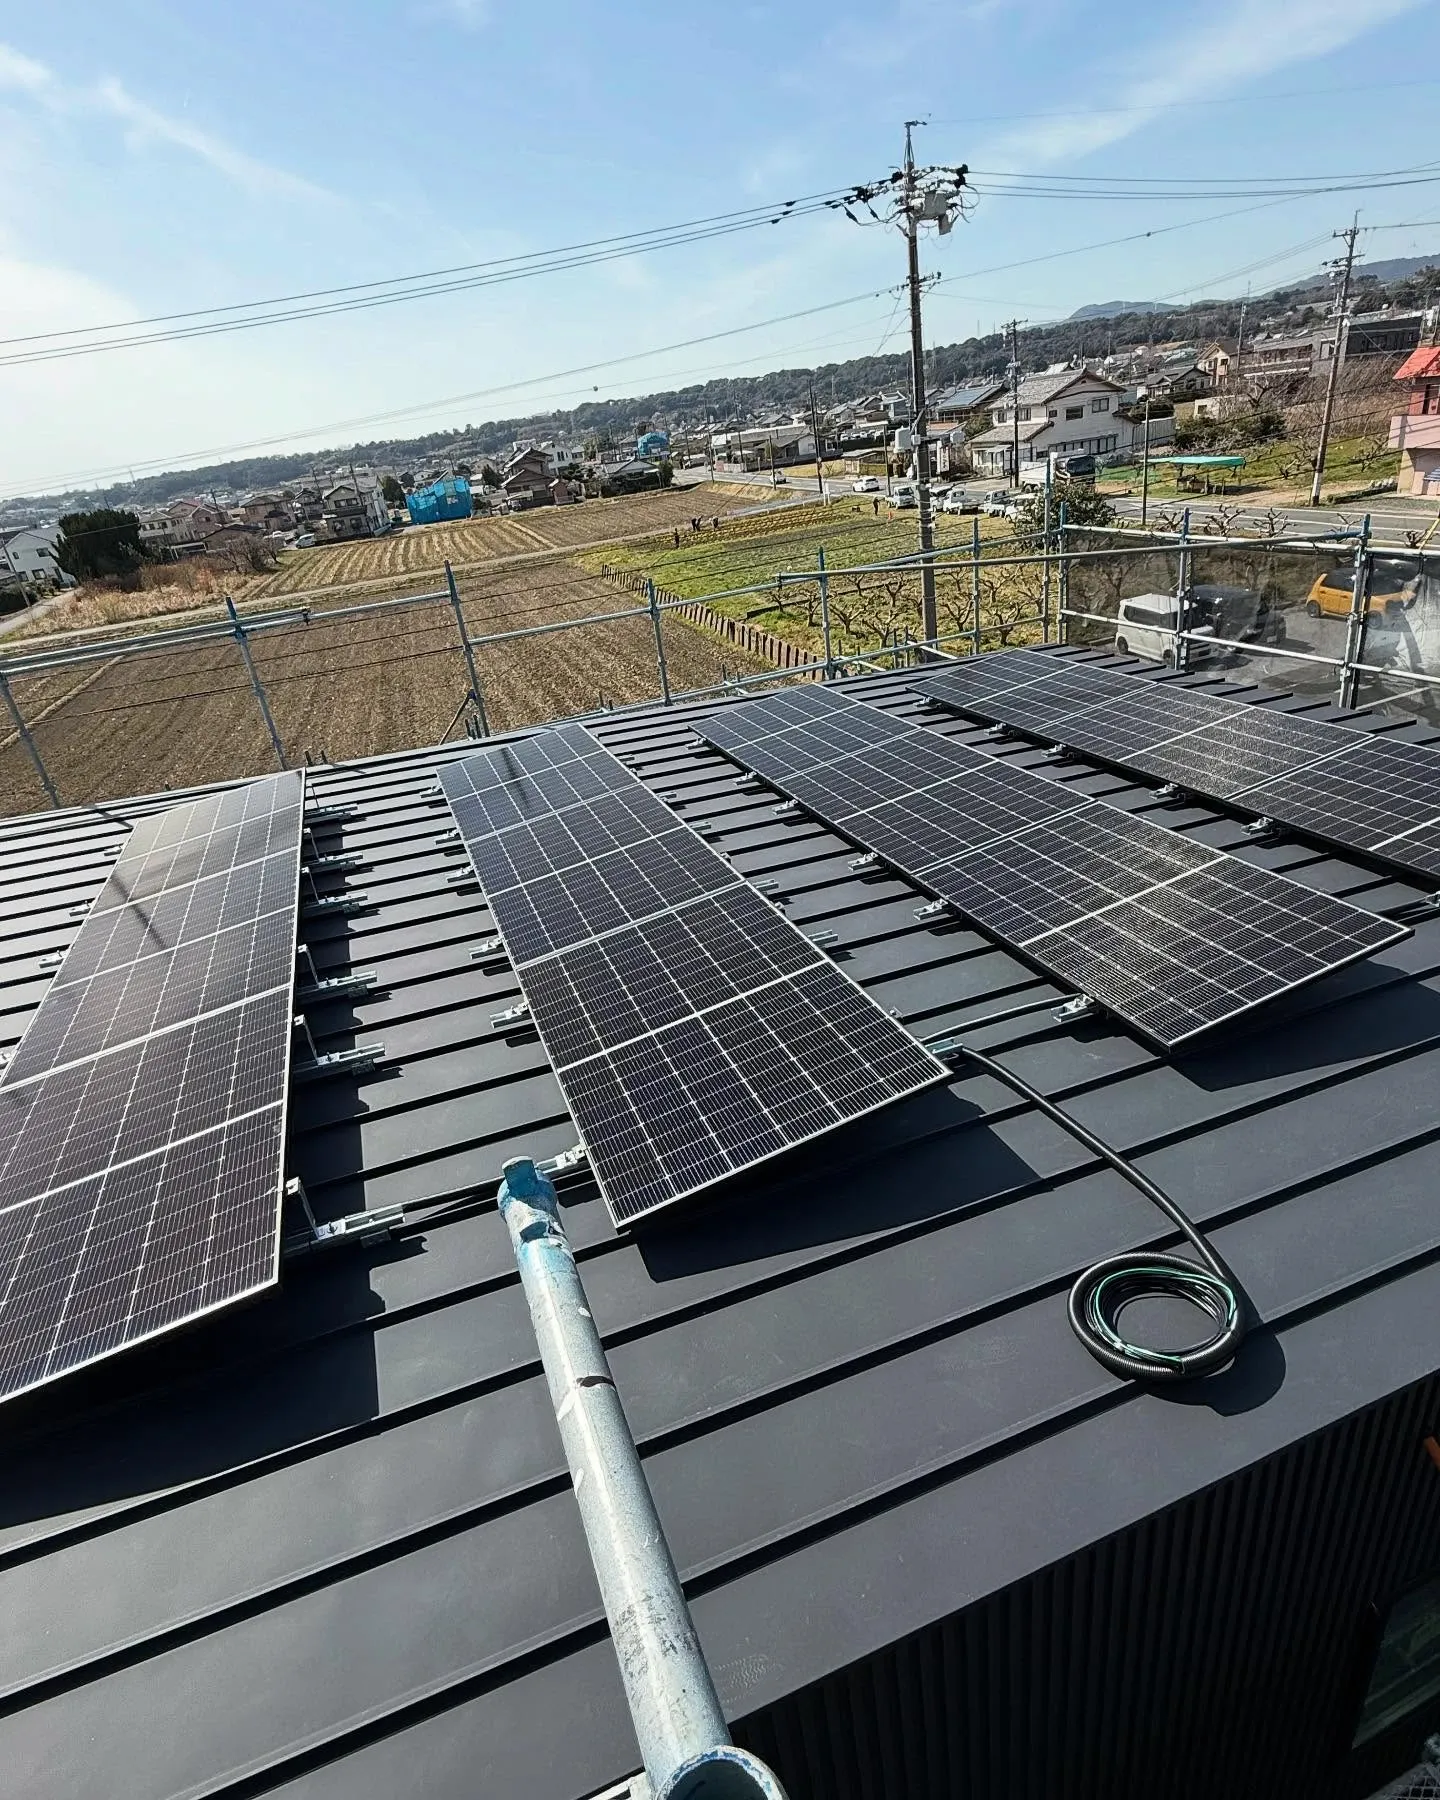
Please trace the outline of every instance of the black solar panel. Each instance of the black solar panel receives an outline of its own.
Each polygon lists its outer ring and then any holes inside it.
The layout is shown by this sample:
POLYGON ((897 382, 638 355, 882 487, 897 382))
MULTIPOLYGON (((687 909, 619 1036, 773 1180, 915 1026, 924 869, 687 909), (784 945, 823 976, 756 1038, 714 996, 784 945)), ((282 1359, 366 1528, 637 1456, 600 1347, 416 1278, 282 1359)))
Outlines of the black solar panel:
POLYGON ((1336 744, 1333 755, 1270 782, 1243 789, 1235 798, 1246 808, 1315 835, 1336 839, 1422 869, 1437 870, 1440 836, 1440 755, 1424 746, 1330 729, 1328 736, 1336 744))
MULTIPOLYGON (((865 811, 852 805, 867 789, 866 756, 847 759, 844 783, 834 781, 839 763, 777 784, 866 850, 876 853, 988 931, 1162 1045, 1174 1046, 1256 1004, 1406 936, 1404 929, 1033 774, 918 727, 869 754, 885 760, 886 780, 912 755, 931 773, 939 762, 952 770, 949 780, 918 782, 903 798, 885 798, 882 778, 872 782, 882 799, 865 811)), ((745 767, 749 750, 729 752, 745 767)))
POLYGON ((1142 681, 1118 671, 1030 651, 1006 652, 1006 668, 988 677, 980 672, 991 658, 983 656, 914 683, 916 690, 981 720, 997 723, 1274 820, 1328 843, 1378 856, 1403 867, 1440 875, 1440 753, 1426 745, 1360 734, 1341 726, 1274 709, 1243 704, 1176 685, 1142 681), (1030 681, 1018 682, 1021 658, 1038 671, 1030 681))
POLYGON ((278 776, 156 814, 136 825, 0 1083, 0 1395, 5 1398, 272 1284, 277 1275, 285 1105, 292 1017, 303 775, 278 776))
MULTIPOLYGON (((595 798, 573 798, 531 821, 486 826, 495 813, 474 803, 499 791, 498 762, 472 771, 470 759, 445 768, 440 779, 613 1218, 625 1224, 769 1156, 942 1078, 947 1071, 830 964, 824 955, 590 737, 571 727, 567 761, 544 749, 506 765, 505 787, 526 819, 552 777, 594 768, 599 779, 595 798)), ((837 709, 788 690, 761 722, 792 734, 800 717, 819 718, 837 709)), ((862 729, 815 740, 807 754, 838 757, 868 734, 862 729)))

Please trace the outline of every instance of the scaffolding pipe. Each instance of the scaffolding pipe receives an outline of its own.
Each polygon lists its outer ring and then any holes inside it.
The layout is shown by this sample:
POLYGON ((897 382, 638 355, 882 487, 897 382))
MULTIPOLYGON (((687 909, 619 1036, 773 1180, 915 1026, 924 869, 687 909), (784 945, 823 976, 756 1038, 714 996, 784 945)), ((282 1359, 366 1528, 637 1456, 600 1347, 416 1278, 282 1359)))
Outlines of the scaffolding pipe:
POLYGON ((273 718, 265 691, 254 662, 245 627, 241 624, 240 616, 231 597, 226 594, 224 602, 248 677, 270 739, 279 769, 284 770, 288 768, 284 747, 273 718))
POLYGON ((978 656, 981 650, 981 538, 978 512, 972 518, 971 602, 972 606, 971 653, 978 656))
MULTIPOLYGON (((1355 705, 1358 689, 1355 667, 1361 656, 1364 643, 1369 594, 1372 583, 1372 563, 1368 553, 1371 519, 1368 512, 1363 519, 1355 554, 1351 598, 1338 692, 1338 702, 1341 708, 1351 709, 1355 705)), ((1317 486, 1319 479, 1319 465, 1317 461, 1317 486)))
POLYGON ((33 764, 52 808, 59 809, 62 804, 58 791, 45 765, 4 672, 0 670, 0 693, 14 723, 18 736, 33 764))
POLYGON ((646 577, 647 608, 651 619, 655 642, 658 674, 663 704, 668 706, 671 702, 671 696, 662 625, 662 617, 656 588, 653 578, 646 577))
POLYGON ((766 1766, 733 1744, 559 1213, 555 1187, 528 1157, 506 1162, 498 1195, 499 1210, 509 1231, 644 1767, 656 1800, 785 1800, 780 1784, 766 1766))
POLYGON ((835 669, 828 587, 828 577, 824 547, 818 546, 818 578, 824 658, 823 680, 828 682, 834 679, 835 669))
POLYGON ((450 562, 447 558, 444 562, 444 571, 449 599, 454 612, 461 643, 467 666, 470 695, 479 706, 479 677, 474 658, 473 646, 466 627, 458 589, 450 562))

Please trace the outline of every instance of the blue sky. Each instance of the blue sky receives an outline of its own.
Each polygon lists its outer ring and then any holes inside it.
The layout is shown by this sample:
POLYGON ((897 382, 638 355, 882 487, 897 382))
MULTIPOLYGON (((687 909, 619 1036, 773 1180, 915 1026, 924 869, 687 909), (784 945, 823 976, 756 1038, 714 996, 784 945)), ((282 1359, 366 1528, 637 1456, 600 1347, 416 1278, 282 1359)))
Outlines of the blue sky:
MULTIPOLYGON (((997 171, 1156 179, 1308 176, 1406 168, 1433 158, 1440 19, 1416 0, 1219 0, 1203 8, 1139 6, 1131 0, 786 0, 783 5, 503 4, 498 0, 313 0, 310 5, 70 1, 63 14, 0 0, 0 338, 91 326, 502 257, 724 213, 873 178, 896 164, 906 116, 927 118, 917 155, 997 171)), ((0 370, 0 492, 31 491, 132 466, 176 466, 261 440, 296 448, 452 425, 715 377, 903 348, 903 318, 883 290, 904 274, 899 238, 828 214, 511 285, 177 344, 0 370), (641 353, 858 295, 856 304, 660 355, 641 353), (579 378, 562 371, 629 358, 579 378), (392 424, 337 426, 390 412, 392 424)), ((945 277, 927 303, 927 336, 948 343, 1016 314, 1040 321, 1092 300, 1258 290, 1315 267, 1327 250, 1312 241, 1360 208, 1362 225, 1431 220, 1364 239, 1375 257, 1440 249, 1440 180, 1386 192, 1255 202, 984 199, 947 240, 926 242, 926 265, 945 277), (1156 237, 1103 249, 1102 241, 1152 229, 1156 237)))

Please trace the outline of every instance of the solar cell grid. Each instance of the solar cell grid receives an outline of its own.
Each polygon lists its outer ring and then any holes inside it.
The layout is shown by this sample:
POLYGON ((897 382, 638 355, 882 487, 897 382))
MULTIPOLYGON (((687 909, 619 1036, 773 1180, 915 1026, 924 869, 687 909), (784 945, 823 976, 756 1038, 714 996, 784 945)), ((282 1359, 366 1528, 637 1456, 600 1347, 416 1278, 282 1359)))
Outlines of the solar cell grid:
POLYGON ((570 1068, 565 1079, 567 1097, 593 1160, 603 1170, 617 1222, 629 1223, 721 1179, 853 1120, 934 1079, 938 1065, 838 972, 825 963, 751 997, 736 998, 699 1018, 690 1018, 570 1068))
POLYGON ((1167 683, 1149 683, 1115 671, 1072 665, 1076 677, 1109 679, 1125 690, 1114 701, 1087 704, 1058 678, 1020 688, 968 672, 962 668, 916 684, 917 689, 973 715, 1065 744, 1069 748, 1265 816, 1324 841, 1374 854, 1425 874, 1440 873, 1440 753, 1424 745, 1353 733, 1343 727, 1270 707, 1252 706, 1167 683), (1069 696, 1069 711, 1056 711, 1060 695, 1069 696))
MULTIPOLYGON (((964 775, 844 816, 843 833, 913 877, 974 921, 1162 1044, 1177 1044, 1271 996, 1407 936, 1405 928, 1328 898, 1006 763, 933 739, 965 753, 964 775)), ((823 779, 813 777, 781 789, 797 793, 823 817, 837 823, 823 779)), ((846 789, 863 790, 865 757, 856 757, 847 771, 846 789)), ((907 738, 889 752, 902 759, 910 746, 907 738)))
MULTIPOLYGON (((1344 831, 1347 840, 1366 850, 1395 845, 1396 841, 1440 818, 1440 756, 1423 746, 1389 741, 1382 737, 1358 736, 1331 728, 1338 741, 1336 755, 1271 781, 1239 790, 1235 796, 1246 808, 1321 835, 1344 831)), ((1423 848, 1418 841, 1405 842, 1405 850, 1423 848)))
MULTIPOLYGON (((944 1077, 945 1069, 829 964, 815 947, 663 806, 670 830, 536 878, 533 869, 598 840, 588 814, 601 815, 614 798, 610 792, 528 829, 491 834, 470 782, 445 771, 443 785, 607 1203, 617 1222, 627 1222, 809 1136, 944 1077), (781 1015, 796 1044, 784 1049, 770 1021, 781 1015), (807 1074, 799 1060, 812 1051, 821 1061, 807 1074), (818 1102, 826 1080, 847 1084, 818 1102), (819 1005, 838 1015, 825 1021, 810 1017, 819 1005)), ((645 793, 638 782, 616 762, 616 793, 645 793)))
POLYGON ((1177 876, 1223 859, 1220 853, 1098 803, 1092 803, 1050 824, 1039 826, 948 865, 931 868, 925 883, 979 924, 1023 948, 1044 933, 1125 898, 1133 898, 1177 876))
POLYGON ((526 973, 527 987, 547 1051, 558 1071, 659 1028, 819 963, 823 956, 753 890, 743 885, 713 898, 703 898, 639 927, 632 927, 549 958, 526 973))
POLYGON ((7 1396, 273 1281, 277 1270, 285 1088, 289 1064, 303 777, 296 772, 212 795, 142 820, 120 855, 0 1083, 0 1396, 7 1396))

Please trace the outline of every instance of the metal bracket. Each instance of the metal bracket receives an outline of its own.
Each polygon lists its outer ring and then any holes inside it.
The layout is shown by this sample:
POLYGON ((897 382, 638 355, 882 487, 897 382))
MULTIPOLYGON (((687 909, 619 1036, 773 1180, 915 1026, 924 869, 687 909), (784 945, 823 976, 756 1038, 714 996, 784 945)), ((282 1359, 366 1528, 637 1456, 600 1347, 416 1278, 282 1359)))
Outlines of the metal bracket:
POLYGON ((914 910, 914 916, 917 921, 926 921, 946 915, 949 909, 948 902, 936 899, 914 910))
POLYGON ((550 1175, 561 1174, 588 1163, 588 1153, 584 1145, 578 1143, 550 1160, 537 1165, 542 1172, 550 1175))
POLYGON ((1047 747, 1042 753, 1041 761, 1048 763, 1057 763, 1068 759, 1071 754, 1067 746, 1060 743, 1056 743, 1047 747))
POLYGON ((1092 1016, 1096 1010, 1095 1003, 1089 995, 1080 994, 1061 1003, 1054 1011, 1052 1016, 1056 1024, 1066 1024, 1083 1020, 1092 1016))
POLYGON ((690 828, 701 838, 707 839, 716 833, 719 828, 715 823, 708 821, 691 822, 690 828))
POLYGON ((483 940, 472 948, 470 954, 471 960, 477 962, 485 962, 505 959, 506 954, 503 940, 498 936, 483 940))
POLYGON ((377 987, 378 977, 374 970, 358 970, 347 974, 317 979, 296 989, 295 997, 298 1004, 304 1006, 322 1003, 328 1000, 368 992, 377 987))
POLYGON ((341 853, 307 857, 304 866, 309 874, 351 869, 364 865, 364 859, 357 853, 341 853))
POLYGON ((530 1016, 530 1009, 528 1001, 522 999, 510 1007, 491 1016, 491 1029, 502 1030, 508 1025, 528 1020, 530 1016))
POLYGON ((1157 798, 1167 802, 1187 800, 1188 796, 1187 791, 1178 784, 1173 782, 1166 782, 1157 791, 1157 798))
POLYGON ((771 877, 756 881, 752 883, 755 891, 767 897, 772 896, 779 892, 781 885, 779 879, 771 877))
POLYGON ((341 894, 332 896, 317 896, 302 902, 300 911, 302 919, 334 915, 346 915, 369 909, 375 904, 365 894, 341 894))
POLYGON ((879 867, 881 860, 877 852, 869 852, 851 859, 848 865, 853 872, 865 872, 879 867))
POLYGON ((935 713, 947 710, 939 699, 933 696, 925 694, 920 697, 920 710, 929 713, 935 713))
POLYGON ((356 808, 348 806, 322 805, 307 805, 304 814, 304 825, 307 830, 316 824, 327 824, 357 818, 356 808))
POLYGON ((348 1071, 370 1067, 384 1057, 384 1046, 379 1042, 339 1051, 317 1054, 308 1062, 293 1064, 292 1079, 306 1081, 348 1071))
POLYGON ((306 1202, 309 1230, 292 1234, 284 1240, 284 1256, 291 1258, 343 1246, 353 1242, 369 1245, 389 1241, 394 1232, 405 1223, 404 1208, 399 1205, 357 1213, 323 1224, 316 1224, 306 1202))
POLYGON ((748 794, 762 791, 765 785, 758 776, 748 774, 738 777, 733 784, 738 791, 748 794))
POLYGON ((450 871, 445 877, 445 887, 456 890, 474 886, 478 891, 480 884, 478 878, 473 869, 469 867, 450 871))
POLYGON ((1007 738, 1010 734, 1010 728, 1004 724, 996 723, 989 726, 984 733, 986 739, 998 741, 1007 738))
POLYGON ((64 960, 66 952, 62 951, 47 953, 38 959, 38 967, 43 972, 53 972, 59 969, 64 960))
POLYGON ((840 943, 840 934, 834 929, 823 929, 817 932, 807 934, 809 942, 820 948, 827 948, 840 943))
POLYGON ((1263 839, 1276 835, 1278 828, 1274 820, 1265 815, 1245 824, 1244 828, 1247 836, 1253 839, 1263 839))
POLYGON ((791 800, 787 800, 773 808, 774 815, 783 818, 798 816, 802 810, 798 802, 791 800))

